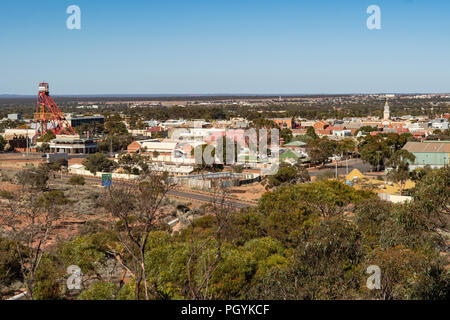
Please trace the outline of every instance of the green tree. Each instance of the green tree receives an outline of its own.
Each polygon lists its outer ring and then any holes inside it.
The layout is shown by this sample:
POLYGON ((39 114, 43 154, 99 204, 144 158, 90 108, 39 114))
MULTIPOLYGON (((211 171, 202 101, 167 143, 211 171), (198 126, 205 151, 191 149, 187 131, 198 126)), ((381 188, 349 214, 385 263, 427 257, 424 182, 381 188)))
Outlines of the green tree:
POLYGON ((107 190, 103 199, 102 204, 106 211, 110 214, 112 223, 111 228, 112 233, 118 241, 112 245, 110 250, 116 259, 128 269, 132 272, 136 281, 135 292, 135 299, 139 301, 141 285, 143 285, 145 298, 149 299, 150 295, 147 280, 145 266, 145 257, 148 250, 148 241, 150 234, 164 217, 164 214, 161 209, 163 201, 173 186, 166 172, 161 174, 152 172, 140 178, 139 185, 114 187, 107 190))
POLYGON ((392 169, 389 172, 388 176, 391 180, 400 184, 400 192, 402 193, 404 186, 406 182, 410 176, 409 163, 414 162, 415 156, 411 153, 403 149, 399 149, 401 150, 396 151, 387 162, 386 165, 392 169))
POLYGON ((6 239, 0 238, 0 292, 2 287, 6 287, 10 285, 13 281, 18 280, 22 280, 21 266, 20 263, 19 256, 24 253, 23 249, 19 247, 20 253, 16 250, 17 248, 17 243, 13 241, 6 239))
POLYGON ((438 299, 445 300, 450 297, 450 274, 445 271, 443 262, 438 257, 409 249, 401 246, 388 248, 385 250, 377 249, 370 253, 367 264, 379 266, 382 270, 381 285, 381 290, 371 290, 368 294, 373 298, 386 300, 411 299, 438 299))
POLYGON ((109 135, 114 136, 127 135, 128 131, 124 122, 123 121, 122 117, 118 114, 117 113, 108 117, 106 120, 104 125, 109 135))
POLYGON ((26 295, 28 299, 42 299, 55 298, 59 296, 59 291, 57 282, 58 276, 54 263, 45 251, 50 241, 57 224, 64 210, 65 199, 58 195, 57 197, 52 191, 38 196, 34 193, 25 194, 21 194, 6 203, 1 204, 3 212, 8 212, 8 216, 0 216, 0 224, 6 226, 4 230, 8 238, 15 242, 21 268, 20 269, 25 283, 26 291, 26 295))
POLYGON ((327 160, 337 152, 337 144, 335 141, 324 138, 322 139, 318 138, 318 139, 313 140, 309 143, 308 148, 308 154, 312 164, 317 165, 323 165, 329 161, 327 160))
POLYGON ((308 172, 303 166, 297 165, 292 166, 288 164, 281 164, 276 174, 268 176, 268 178, 263 182, 266 186, 267 190, 277 187, 285 183, 295 184, 300 183, 305 183, 311 180, 308 172))
POLYGON ((98 151, 107 153, 110 152, 116 152, 126 150, 127 146, 134 140, 132 136, 130 135, 108 135, 104 140, 98 143, 97 142, 97 147, 98 151))
POLYGON ((4 138, 4 137, 0 135, 0 152, 3 152, 7 143, 7 142, 4 138))
POLYGON ((357 136, 358 133, 362 131, 363 132, 367 134, 370 134, 370 132, 375 132, 379 130, 378 127, 370 126, 362 126, 362 127, 355 131, 354 136, 357 136))
POLYGON ((47 189, 48 179, 49 181, 50 167, 46 164, 41 164, 36 168, 32 168, 21 171, 16 174, 17 182, 24 187, 26 186, 43 191, 47 189))
POLYGON ((37 142, 42 142, 47 143, 56 138, 56 135, 50 130, 43 135, 39 138, 38 137, 37 142))
POLYGON ((109 282, 96 282, 91 285, 87 290, 82 291, 77 300, 115 300, 119 290, 118 286, 116 284, 109 282))
POLYGON ((145 157, 140 155, 141 154, 124 154, 119 158, 118 165, 122 168, 129 174, 135 174, 135 173, 139 174, 140 170, 144 171, 148 171, 148 165, 145 157))
POLYGON ((313 139, 317 139, 319 138, 316 133, 314 127, 308 127, 306 134, 308 136, 313 139))
POLYGON ((357 297, 361 284, 361 267, 366 254, 363 237, 356 227, 341 217, 324 220, 314 227, 306 230, 294 253, 293 257, 289 262, 289 268, 283 269, 274 269, 257 282, 249 293, 249 298, 254 299, 349 299, 357 297))
POLYGON ((291 130, 286 128, 287 129, 282 129, 280 132, 280 138, 282 138, 285 144, 291 142, 293 138, 293 135, 291 130))
POLYGON ((251 129, 252 128, 259 129, 264 129, 262 128, 269 129, 277 129, 278 127, 276 123, 268 119, 264 118, 256 118, 258 119, 254 119, 250 124, 251 129))
POLYGON ((434 170, 425 176, 417 183, 413 194, 414 204, 420 214, 420 217, 426 218, 430 227, 435 230, 439 229, 450 230, 449 224, 450 208, 450 166, 445 167, 437 170, 434 170))
POLYGON ((96 154, 89 155, 82 163, 86 168, 88 170, 94 175, 98 172, 111 172, 115 167, 115 162, 108 159, 104 154, 100 153, 94 153, 96 154))
POLYGON ((337 152, 343 155, 345 155, 350 154, 354 152, 356 148, 356 141, 351 138, 346 138, 338 142, 337 148, 337 152))
POLYGON ((64 274, 62 269, 58 267, 55 258, 46 253, 42 258, 40 262, 34 275, 33 286, 33 300, 58 300, 62 299, 63 293, 61 284, 59 280, 64 274))
POLYGON ((387 143, 384 138, 380 134, 375 136, 368 136, 361 140, 358 146, 358 151, 361 157, 361 159, 368 163, 378 170, 384 169, 385 163, 385 159, 391 155, 391 151, 387 143))
POLYGON ((50 145, 47 143, 42 143, 41 145, 36 148, 37 152, 48 153, 50 152, 50 145))

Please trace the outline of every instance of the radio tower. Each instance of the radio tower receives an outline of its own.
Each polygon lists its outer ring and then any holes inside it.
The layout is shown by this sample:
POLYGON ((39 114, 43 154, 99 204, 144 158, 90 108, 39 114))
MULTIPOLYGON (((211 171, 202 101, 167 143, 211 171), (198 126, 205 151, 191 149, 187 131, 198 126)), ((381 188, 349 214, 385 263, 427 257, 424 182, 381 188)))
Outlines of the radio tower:
POLYGON ((39 88, 36 111, 34 119, 36 126, 36 138, 44 135, 50 130, 56 135, 60 134, 75 135, 75 132, 65 117, 49 94, 49 87, 48 83, 40 83, 39 88))

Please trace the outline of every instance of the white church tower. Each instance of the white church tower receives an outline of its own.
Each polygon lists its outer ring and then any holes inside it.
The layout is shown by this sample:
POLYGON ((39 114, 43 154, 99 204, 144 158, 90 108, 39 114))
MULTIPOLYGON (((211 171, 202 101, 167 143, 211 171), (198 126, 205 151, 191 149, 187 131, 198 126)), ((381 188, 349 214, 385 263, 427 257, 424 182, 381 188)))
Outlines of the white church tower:
POLYGON ((384 111, 383 115, 384 115, 383 119, 385 120, 389 120, 390 118, 390 109, 388 101, 388 98, 386 98, 386 102, 384 107, 384 111))

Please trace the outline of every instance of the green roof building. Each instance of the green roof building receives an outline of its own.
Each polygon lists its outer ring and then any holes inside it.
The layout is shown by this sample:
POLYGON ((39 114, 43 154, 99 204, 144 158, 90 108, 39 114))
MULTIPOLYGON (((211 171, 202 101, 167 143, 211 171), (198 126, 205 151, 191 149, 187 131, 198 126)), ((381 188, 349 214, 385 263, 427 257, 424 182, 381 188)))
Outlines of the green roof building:
POLYGON ((402 148, 412 153, 416 157, 414 163, 410 163, 410 169, 413 170, 419 168, 424 167, 428 165, 433 168, 441 168, 449 164, 450 154, 450 141, 427 141, 425 142, 409 142, 402 148))

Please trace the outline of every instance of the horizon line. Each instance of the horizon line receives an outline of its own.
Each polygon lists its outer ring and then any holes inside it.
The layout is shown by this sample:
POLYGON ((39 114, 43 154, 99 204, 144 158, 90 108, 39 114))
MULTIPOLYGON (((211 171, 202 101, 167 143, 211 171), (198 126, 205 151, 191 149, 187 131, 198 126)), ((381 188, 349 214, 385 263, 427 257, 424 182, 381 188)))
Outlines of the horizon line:
MULTIPOLYGON (((55 94, 50 96, 57 97, 150 97, 154 98, 161 97, 161 98, 168 97, 219 97, 223 96, 228 97, 271 97, 275 96, 280 97, 291 97, 314 96, 340 96, 363 95, 397 95, 401 96, 408 95, 450 95, 450 92, 379 92, 375 93, 361 92, 352 92, 350 93, 166 93, 130 94, 126 93, 120 94, 103 93, 93 94, 55 94)), ((0 92, 0 98, 25 98, 38 96, 35 94, 7 94, 9 93, 1 94, 0 92)))

